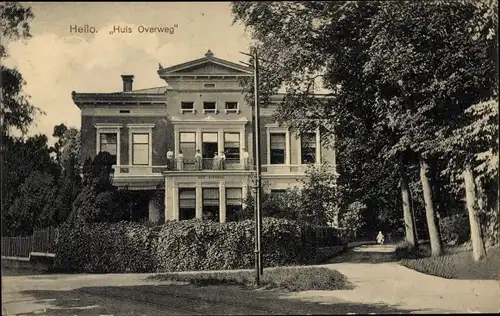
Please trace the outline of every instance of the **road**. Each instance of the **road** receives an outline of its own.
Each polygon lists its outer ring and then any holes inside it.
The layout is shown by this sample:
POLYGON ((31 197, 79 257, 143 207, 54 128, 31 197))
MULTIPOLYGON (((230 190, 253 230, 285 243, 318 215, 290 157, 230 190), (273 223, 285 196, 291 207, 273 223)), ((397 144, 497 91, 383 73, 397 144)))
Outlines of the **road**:
POLYGON ((105 274, 4 276, 2 282, 2 315, 134 315, 209 314, 319 314, 378 313, 495 312, 500 311, 499 282, 490 281, 447 280, 418 273, 392 262, 392 250, 390 246, 366 246, 356 248, 341 257, 342 263, 329 263, 321 266, 335 269, 346 275, 355 286, 353 290, 329 291, 310 291, 291 293, 263 290, 251 290, 233 286, 211 286, 199 287, 191 285, 153 281, 146 279, 151 274, 105 274), (378 258, 370 261, 379 263, 365 263, 369 259, 378 258))

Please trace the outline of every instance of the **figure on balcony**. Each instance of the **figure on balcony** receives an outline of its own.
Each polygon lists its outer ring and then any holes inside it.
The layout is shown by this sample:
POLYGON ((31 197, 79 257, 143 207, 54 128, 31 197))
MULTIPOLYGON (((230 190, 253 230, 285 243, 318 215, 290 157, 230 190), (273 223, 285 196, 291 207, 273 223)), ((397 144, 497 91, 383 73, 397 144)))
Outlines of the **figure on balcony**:
POLYGON ((182 150, 179 150, 179 152, 177 158, 177 170, 183 170, 184 166, 184 159, 183 155, 182 150))
POLYGON ((220 164, 220 169, 225 169, 226 167, 226 156, 224 152, 225 151, 221 151, 219 156, 220 164))
POLYGON ((202 155, 200 149, 196 149, 195 158, 196 169, 198 170, 202 170, 202 155))
POLYGON ((220 160, 218 154, 217 156, 217 152, 214 153, 213 164, 213 169, 216 170, 220 169, 220 160))
POLYGON ((166 154, 167 162, 167 169, 169 170, 173 170, 174 168, 174 152, 169 148, 166 154))
POLYGON ((247 170, 249 169, 249 153, 245 150, 247 149, 243 148, 243 152, 242 155, 243 159, 244 169, 247 170))

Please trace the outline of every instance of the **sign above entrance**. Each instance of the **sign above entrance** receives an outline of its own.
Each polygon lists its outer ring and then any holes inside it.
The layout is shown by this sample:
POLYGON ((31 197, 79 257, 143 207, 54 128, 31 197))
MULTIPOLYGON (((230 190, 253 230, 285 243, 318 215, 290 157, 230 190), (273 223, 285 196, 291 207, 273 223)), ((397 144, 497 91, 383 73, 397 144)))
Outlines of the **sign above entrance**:
POLYGON ((207 175, 205 176, 198 176, 198 179, 223 179, 224 177, 225 176, 213 175, 207 175))

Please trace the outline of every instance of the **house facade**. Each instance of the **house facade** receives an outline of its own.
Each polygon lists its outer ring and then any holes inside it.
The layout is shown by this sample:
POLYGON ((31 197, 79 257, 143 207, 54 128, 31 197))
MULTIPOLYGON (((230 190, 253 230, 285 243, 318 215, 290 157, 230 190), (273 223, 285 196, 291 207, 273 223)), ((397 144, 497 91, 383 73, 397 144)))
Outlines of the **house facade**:
MULTIPOLYGON (((253 106, 244 101, 244 91, 239 82, 242 77, 252 77, 254 72, 250 68, 218 58, 209 50, 202 58, 165 68, 160 65, 157 75, 166 82, 166 86, 139 90, 133 90, 133 75, 122 75, 123 91, 112 93, 72 93, 73 101, 81 110, 82 159, 92 158, 102 151, 109 152, 115 159, 113 183, 117 188, 145 192, 144 216, 155 222, 166 220, 182 220, 194 218, 207 219, 223 222, 234 220, 236 210, 243 206, 243 201, 252 186, 255 173, 254 154, 253 106)), ((331 146, 322 146, 319 131, 311 131, 300 135, 289 128, 277 124, 271 118, 281 95, 274 95, 271 103, 260 107, 260 129, 257 134, 260 139, 262 180, 266 183, 265 189, 277 192, 299 185, 309 165, 318 166, 326 162, 335 168, 335 153, 331 146)))

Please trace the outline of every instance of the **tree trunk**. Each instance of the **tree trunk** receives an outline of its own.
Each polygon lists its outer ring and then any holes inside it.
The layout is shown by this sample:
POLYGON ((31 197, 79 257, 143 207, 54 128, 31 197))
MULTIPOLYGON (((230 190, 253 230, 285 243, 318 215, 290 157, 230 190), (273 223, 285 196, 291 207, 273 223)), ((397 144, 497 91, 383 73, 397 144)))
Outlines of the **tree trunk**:
POLYGON ((472 246, 473 250, 473 257, 476 262, 484 258, 486 254, 484 243, 481 232, 481 228, 478 215, 477 208, 476 200, 477 200, 473 173, 470 167, 471 166, 467 166, 463 173, 465 185, 467 206, 469 218, 471 235, 472 246))
POLYGON ((433 203, 432 198, 432 192, 430 182, 427 174, 429 167, 427 163, 423 159, 420 162, 420 176, 423 189, 424 200, 425 204, 426 218, 428 226, 430 242, 431 246, 431 252, 432 256, 440 256, 442 253, 442 245, 439 232, 439 228, 433 203))
POLYGON ((401 188, 403 207, 403 211, 405 227, 405 237, 407 242, 414 246, 418 246, 418 242, 416 237, 417 237, 415 232, 416 228, 414 225, 415 224, 413 210, 411 206, 411 200, 410 191, 408 186, 408 182, 405 174, 401 174, 401 188))

